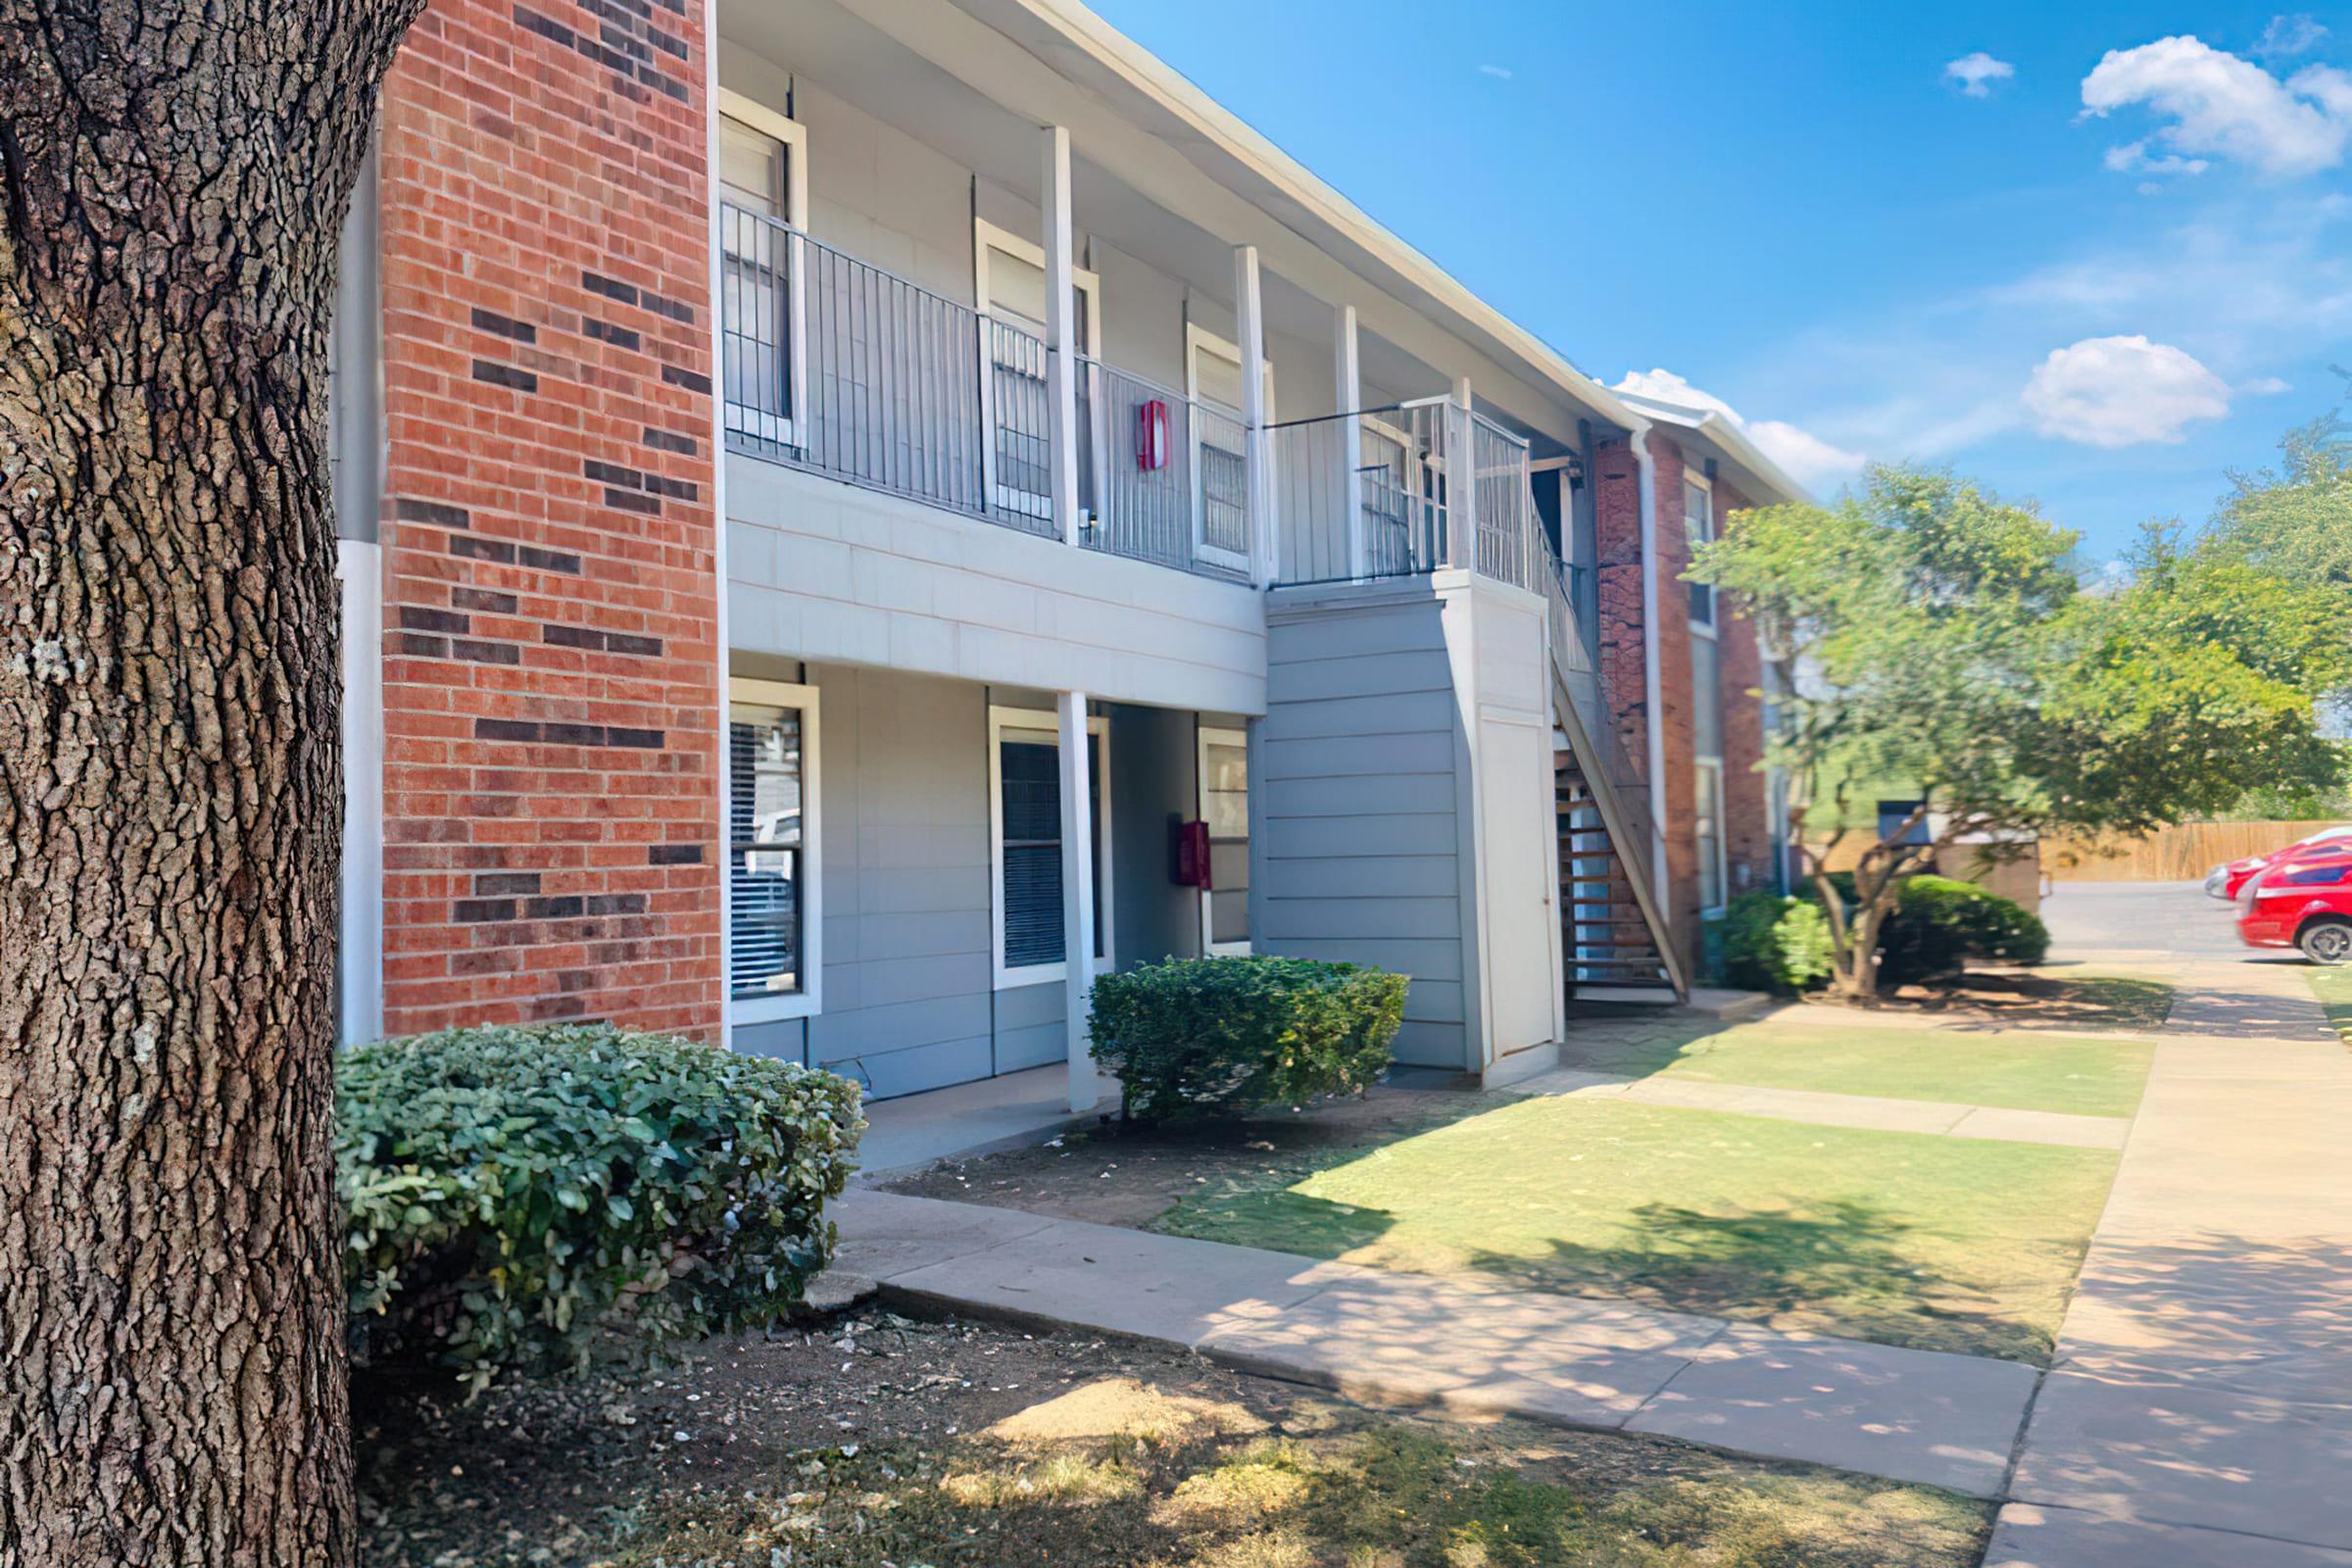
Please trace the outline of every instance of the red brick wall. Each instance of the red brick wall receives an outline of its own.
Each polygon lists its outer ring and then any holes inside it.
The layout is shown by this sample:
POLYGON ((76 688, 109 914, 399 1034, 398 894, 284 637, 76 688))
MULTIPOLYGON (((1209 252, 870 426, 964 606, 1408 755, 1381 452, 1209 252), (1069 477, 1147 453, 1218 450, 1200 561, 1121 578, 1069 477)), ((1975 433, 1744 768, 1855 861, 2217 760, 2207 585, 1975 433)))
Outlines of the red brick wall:
MULTIPOLYGON (((1649 438, 1658 520, 1655 593, 1660 622, 1659 678, 1667 811, 1663 825, 1670 898, 1678 937, 1693 955, 1698 935, 1694 743, 1688 584, 1680 580, 1690 557, 1680 511, 1686 457, 1670 435, 1653 429, 1649 438)), ((1595 453, 1594 495, 1600 605, 1600 678, 1621 741, 1646 779, 1649 765, 1638 467, 1627 440, 1603 443, 1595 453)), ((1751 693, 1762 681, 1752 629, 1732 606, 1722 619, 1726 826, 1732 892, 1769 885, 1773 863, 1764 776, 1754 768, 1762 750, 1761 706, 1751 693)), ((1737 491, 1717 482, 1718 517, 1752 505, 1737 491)))
MULTIPOLYGON (((1732 893, 1770 887, 1775 869, 1765 774, 1758 770, 1763 749, 1762 703, 1754 694, 1763 685, 1760 659, 1753 627, 1737 601, 1726 598, 1719 618, 1721 636, 1727 845, 1732 893)), ((1738 514, 1754 504, 1720 480, 1716 488, 1720 528, 1727 533, 1739 527, 1738 514)))
POLYGON ((435 0, 406 44, 384 91, 381 169, 384 385, 389 446, 382 534, 385 592, 385 1023, 396 1034, 464 1022, 601 1017, 712 1035, 718 1020, 716 594, 710 401, 708 171, 700 4, 435 0))

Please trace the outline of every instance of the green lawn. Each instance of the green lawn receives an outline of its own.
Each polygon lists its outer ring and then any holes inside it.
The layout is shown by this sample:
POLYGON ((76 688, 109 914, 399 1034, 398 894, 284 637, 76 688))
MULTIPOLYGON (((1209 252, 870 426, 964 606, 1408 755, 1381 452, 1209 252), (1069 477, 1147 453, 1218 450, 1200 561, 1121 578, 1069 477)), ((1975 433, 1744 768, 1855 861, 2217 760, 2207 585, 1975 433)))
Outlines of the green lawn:
POLYGON ((2154 1048, 2146 1043, 2022 1035, 1972 1035, 1931 1030, 1772 1022, 1740 1026, 1681 1043, 1662 1043, 1626 1053, 1604 1070, 1642 1075, 1653 1073, 1747 1086, 1819 1091, 2105 1116, 2130 1116, 2136 1108, 2154 1048))
POLYGON ((2348 1045, 2352 1045, 2352 966, 2325 968, 2315 966, 2309 972, 2310 983, 2327 1011, 2328 1016, 2348 1045))
POLYGON ((1545 1097, 1529 1099, 1404 1139, 1296 1180, 1230 1178, 1175 1205, 1154 1225, 1168 1232, 1438 1275, 1472 1271, 1524 1287, 1605 1297, 1900 1345, 2037 1361, 2046 1359, 2088 1235, 2098 1216, 2117 1161, 2111 1152, 1833 1128, 1629 1102, 1545 1097))

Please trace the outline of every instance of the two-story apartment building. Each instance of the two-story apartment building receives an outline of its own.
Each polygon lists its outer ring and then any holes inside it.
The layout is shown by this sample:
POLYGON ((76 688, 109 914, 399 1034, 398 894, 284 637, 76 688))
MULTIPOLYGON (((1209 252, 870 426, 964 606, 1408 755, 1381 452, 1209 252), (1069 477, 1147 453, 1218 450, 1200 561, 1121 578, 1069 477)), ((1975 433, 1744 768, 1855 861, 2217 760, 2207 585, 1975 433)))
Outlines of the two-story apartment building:
POLYGON ((1043 0, 433 0, 387 84, 379 144, 346 234, 334 410, 348 628, 344 1027, 351 1039, 470 1021, 615 1017, 840 1069, 886 1097, 1059 1063, 1091 1103, 1082 1018, 1093 974, 1167 955, 1258 951, 1375 962, 1411 975, 1403 1059, 1492 1073, 1560 1038, 1569 995, 1598 987, 1669 996, 1692 973, 1700 913, 1771 872, 1752 640, 1679 576, 1689 542, 1743 505, 1796 492, 1734 428, 1603 389, 1089 12, 1043 0))

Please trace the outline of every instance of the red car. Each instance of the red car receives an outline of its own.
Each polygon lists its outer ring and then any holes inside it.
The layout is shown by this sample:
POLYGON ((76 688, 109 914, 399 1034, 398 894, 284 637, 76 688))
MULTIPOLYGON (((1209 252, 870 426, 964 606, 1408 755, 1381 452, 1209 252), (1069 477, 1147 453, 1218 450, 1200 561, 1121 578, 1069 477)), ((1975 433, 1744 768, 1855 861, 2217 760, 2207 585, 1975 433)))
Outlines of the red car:
POLYGON ((2242 941, 2253 948, 2298 948, 2314 963, 2337 965, 2352 961, 2352 847, 2337 842, 2278 858, 2246 879, 2238 898, 2237 924, 2242 941))
POLYGON ((2326 829, 2270 854, 2251 857, 2215 866, 2209 873, 2204 885, 2208 894, 2225 902, 2237 900, 2247 879, 2279 858, 2320 847, 2352 847, 2352 824, 2326 829))

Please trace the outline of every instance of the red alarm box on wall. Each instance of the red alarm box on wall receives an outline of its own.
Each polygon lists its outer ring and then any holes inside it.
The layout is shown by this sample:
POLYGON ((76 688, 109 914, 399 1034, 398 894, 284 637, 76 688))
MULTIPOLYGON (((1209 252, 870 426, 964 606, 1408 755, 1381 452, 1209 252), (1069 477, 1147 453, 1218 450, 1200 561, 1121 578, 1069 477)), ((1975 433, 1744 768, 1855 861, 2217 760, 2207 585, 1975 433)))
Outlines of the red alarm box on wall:
POLYGON ((1204 821, 1175 821, 1171 825, 1171 881, 1177 886, 1208 890, 1212 889, 1212 880, 1208 824, 1204 821))
POLYGON ((1155 471, 1165 467, 1169 458, 1169 421, 1167 405, 1161 400, 1151 400, 1140 404, 1137 411, 1136 455, 1139 470, 1155 471))

